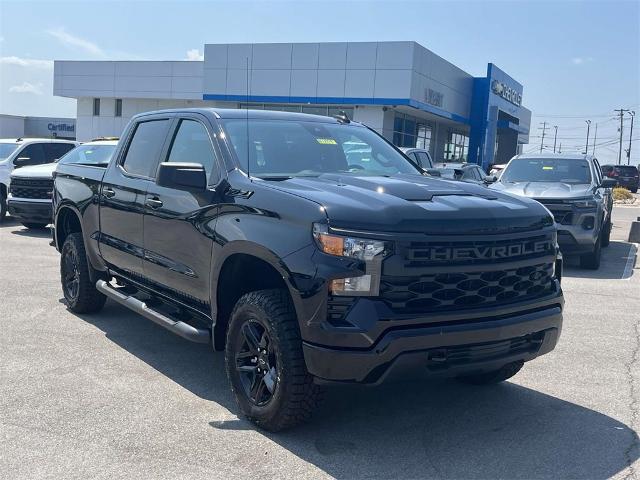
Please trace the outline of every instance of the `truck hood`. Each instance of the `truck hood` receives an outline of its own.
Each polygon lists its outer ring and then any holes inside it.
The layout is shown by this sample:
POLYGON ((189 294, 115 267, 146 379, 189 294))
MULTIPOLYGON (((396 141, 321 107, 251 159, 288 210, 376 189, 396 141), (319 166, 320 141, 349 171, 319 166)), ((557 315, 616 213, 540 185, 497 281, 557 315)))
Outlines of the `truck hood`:
POLYGON ((11 175, 13 177, 27 178, 48 179, 52 178, 53 174, 57 167, 57 163, 49 163, 47 164, 28 166, 14 169, 11 175))
POLYGON ((566 199, 579 198, 591 196, 593 192, 590 184, 571 184, 555 182, 524 182, 504 183, 499 181, 491 185, 491 188, 496 191, 500 191, 531 198, 540 199, 566 199))
POLYGON ((326 174, 316 177, 299 177, 281 181, 265 181, 264 185, 316 202, 324 208, 331 227, 362 231, 443 234, 497 233, 540 229, 553 223, 548 211, 535 201, 490 190, 482 186, 415 175, 397 175, 393 177, 326 174))

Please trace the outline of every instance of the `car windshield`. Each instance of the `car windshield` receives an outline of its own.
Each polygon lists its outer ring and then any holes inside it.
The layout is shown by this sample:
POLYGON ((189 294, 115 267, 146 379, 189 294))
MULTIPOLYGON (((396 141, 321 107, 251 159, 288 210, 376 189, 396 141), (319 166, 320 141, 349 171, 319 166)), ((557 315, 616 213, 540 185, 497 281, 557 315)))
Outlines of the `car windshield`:
POLYGON ((66 154, 58 160, 58 163, 63 164, 75 164, 99 166, 104 166, 108 165, 110 159, 115 150, 116 145, 80 145, 66 154))
POLYGON ((0 143, 0 161, 4 160, 10 156, 18 147, 20 145, 13 143, 0 143))
POLYGON ((570 184, 587 184, 591 183, 591 175, 589 165, 586 160, 574 159, 544 158, 522 158, 512 160, 505 169, 499 180, 504 183, 529 182, 558 182, 570 184))
POLYGON ((272 178, 304 176, 316 176, 326 173, 391 176, 399 173, 421 175, 421 171, 377 134, 362 126, 314 122, 310 121, 229 119, 223 121, 225 132, 239 160, 243 170, 247 172, 247 164, 252 175, 263 178, 272 178), (249 129, 249 138, 247 138, 247 125, 249 129))
POLYGON ((635 176, 638 174, 638 170, 636 167, 630 166, 616 166, 615 168, 620 174, 630 176, 635 176))

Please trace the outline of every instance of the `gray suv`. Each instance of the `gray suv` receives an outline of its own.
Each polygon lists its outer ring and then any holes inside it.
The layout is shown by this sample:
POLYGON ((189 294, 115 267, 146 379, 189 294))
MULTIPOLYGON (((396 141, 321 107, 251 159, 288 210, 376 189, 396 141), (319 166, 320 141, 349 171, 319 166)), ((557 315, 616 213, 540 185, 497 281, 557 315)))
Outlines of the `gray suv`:
POLYGON ((600 165, 595 157, 588 155, 551 154, 550 153, 521 155, 515 156, 508 164, 497 182, 490 186, 494 189, 535 199, 544 205, 553 214, 558 230, 558 241, 561 251, 567 255, 579 255, 581 268, 599 269, 602 248, 608 245, 612 225, 611 220, 612 201, 611 188, 616 185, 616 181, 602 176, 600 165))

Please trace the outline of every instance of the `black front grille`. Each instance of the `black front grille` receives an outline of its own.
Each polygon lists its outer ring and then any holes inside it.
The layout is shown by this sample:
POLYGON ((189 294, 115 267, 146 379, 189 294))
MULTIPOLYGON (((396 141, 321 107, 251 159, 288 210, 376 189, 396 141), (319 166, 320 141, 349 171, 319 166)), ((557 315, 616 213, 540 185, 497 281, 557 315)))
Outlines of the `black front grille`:
POLYGON ((569 225, 573 223, 573 212, 571 204, 565 203, 563 201, 553 200, 544 200, 535 199, 540 203, 544 205, 552 214, 556 223, 565 225, 569 225))
POLYGON ((380 296, 395 313, 423 313, 443 311, 452 311, 485 306, 498 306, 535 298, 550 293, 554 289, 553 275, 553 263, 542 263, 533 265, 501 270, 487 270, 447 273, 433 273, 411 276, 395 276, 383 275, 380 288, 380 296))
POLYGON ((53 179, 36 179, 16 178, 12 178, 10 186, 10 192, 12 196, 17 198, 40 199, 52 199, 53 183, 53 179))

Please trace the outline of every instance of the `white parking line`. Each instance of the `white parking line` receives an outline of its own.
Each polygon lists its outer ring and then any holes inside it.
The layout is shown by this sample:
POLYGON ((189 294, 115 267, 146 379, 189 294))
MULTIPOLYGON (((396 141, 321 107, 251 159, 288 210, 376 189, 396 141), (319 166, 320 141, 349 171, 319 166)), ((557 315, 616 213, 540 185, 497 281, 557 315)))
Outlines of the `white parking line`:
POLYGON ((630 244, 629 252, 627 258, 626 264, 621 278, 622 279, 630 280, 631 278, 633 268, 635 264, 635 261, 638 248, 638 244, 630 244))

